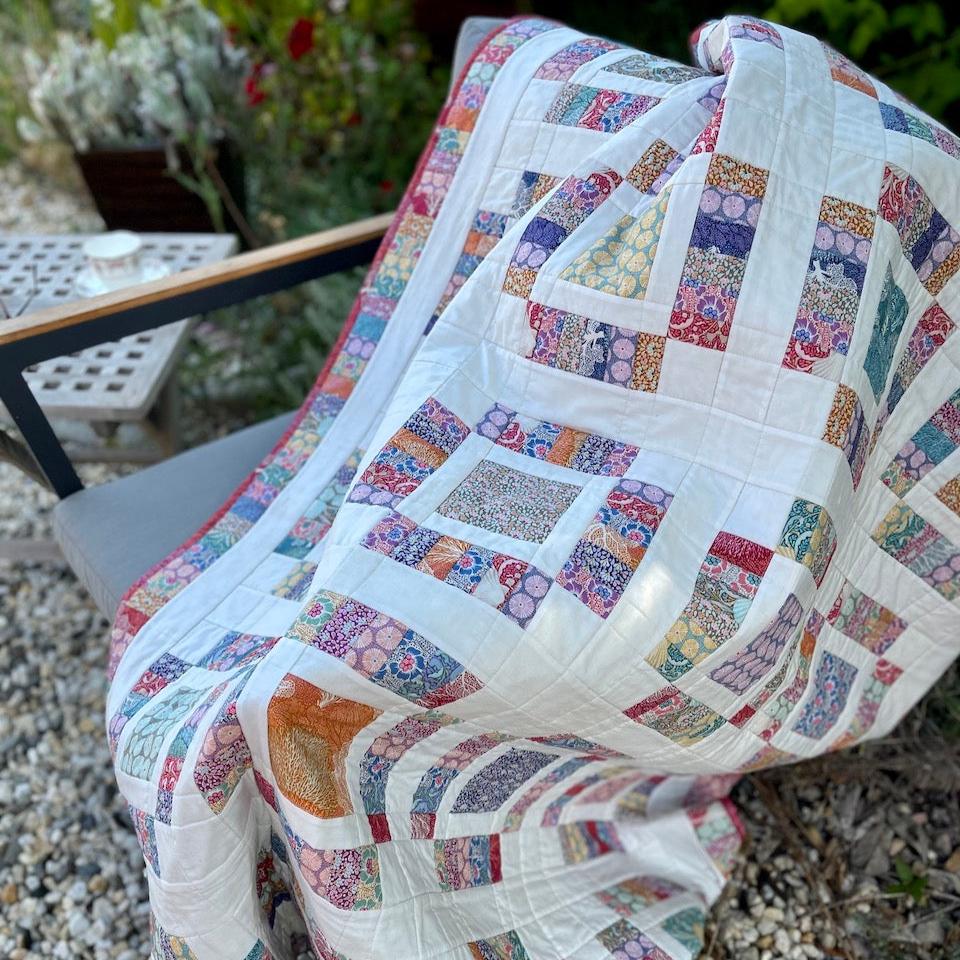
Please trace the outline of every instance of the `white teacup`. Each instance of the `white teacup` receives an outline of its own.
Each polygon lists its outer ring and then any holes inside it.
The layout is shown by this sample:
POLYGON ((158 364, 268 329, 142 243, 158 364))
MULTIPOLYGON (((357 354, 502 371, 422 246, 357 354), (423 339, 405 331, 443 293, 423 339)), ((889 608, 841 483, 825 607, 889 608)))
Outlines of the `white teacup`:
POLYGON ((119 230, 94 236, 85 241, 82 248, 88 259, 91 269, 104 284, 111 285, 119 284, 136 279, 140 273, 140 258, 142 242, 139 236, 131 231, 119 230))

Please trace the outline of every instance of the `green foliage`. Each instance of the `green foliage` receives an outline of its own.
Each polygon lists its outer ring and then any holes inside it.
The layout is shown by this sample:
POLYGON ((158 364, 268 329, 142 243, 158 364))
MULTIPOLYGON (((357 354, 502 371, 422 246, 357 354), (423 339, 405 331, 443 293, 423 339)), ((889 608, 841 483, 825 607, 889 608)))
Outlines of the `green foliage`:
POLYGON ((151 2, 155 6, 159 5, 159 0, 110 0, 109 3, 94 4, 91 11, 91 34, 109 48, 113 48, 120 36, 132 32, 137 28, 139 9, 144 3, 151 2))
POLYGON ((195 406, 212 410, 231 409, 247 422, 297 408, 320 371, 356 295, 363 276, 363 269, 355 269, 207 316, 219 331, 215 346, 206 336, 197 339, 181 364, 181 383, 195 406))
MULTIPOLYGON (((253 5, 243 0, 205 0, 221 17, 238 43, 249 50, 255 65, 245 87, 250 105, 245 133, 256 146, 250 148, 259 212, 288 235, 297 233, 305 206, 332 192, 316 185, 326 179, 350 196, 351 215, 387 210, 397 201, 442 99, 443 79, 432 77, 428 67, 429 51, 411 29, 409 3, 399 0, 342 0, 321 5, 311 0, 264 0, 253 5), (300 29, 303 46, 297 47, 293 31, 300 29)), ((344 219, 331 214, 308 217, 304 229, 344 219)))
POLYGON ((919 905, 925 903, 928 877, 916 874, 910 866, 900 858, 896 858, 894 864, 899 882, 888 887, 886 892, 893 894, 904 894, 908 896, 919 905))
POLYGON ((0 4, 0 100, 0 162, 7 162, 16 155, 19 144, 16 129, 17 118, 27 109, 26 92, 21 84, 19 63, 21 51, 27 49, 42 51, 51 48, 54 31, 59 25, 49 4, 35 0, 7 0, 0 4))

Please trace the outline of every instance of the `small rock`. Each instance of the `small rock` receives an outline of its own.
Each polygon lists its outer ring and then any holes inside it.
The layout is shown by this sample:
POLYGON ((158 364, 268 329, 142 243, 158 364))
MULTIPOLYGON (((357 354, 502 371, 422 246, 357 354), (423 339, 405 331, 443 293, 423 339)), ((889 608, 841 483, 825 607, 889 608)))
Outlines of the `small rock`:
POLYGON ((94 876, 89 880, 87 885, 88 889, 92 894, 99 895, 105 893, 109 886, 108 882, 104 876, 98 874, 94 876))
POLYGON ((914 936, 920 943, 935 944, 939 944, 943 942, 944 938, 944 930, 938 919, 935 918, 916 924, 913 929, 914 936))
POLYGON ((87 885, 78 879, 71 885, 67 891, 67 896, 76 904, 82 904, 87 898, 87 885))
POLYGON ((68 915, 67 928, 69 933, 72 938, 77 939, 82 938, 89 928, 91 924, 89 919, 83 911, 79 910, 74 910, 68 915))
POLYGON ((875 877, 882 877, 890 874, 891 864, 890 857, 884 849, 878 846, 874 850, 865 864, 862 871, 868 876, 875 877))

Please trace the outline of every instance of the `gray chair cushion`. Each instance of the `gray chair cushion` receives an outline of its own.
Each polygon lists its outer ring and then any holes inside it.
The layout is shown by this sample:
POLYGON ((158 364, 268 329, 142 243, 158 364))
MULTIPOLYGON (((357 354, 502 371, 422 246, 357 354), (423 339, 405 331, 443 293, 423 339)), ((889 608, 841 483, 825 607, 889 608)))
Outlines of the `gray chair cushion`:
POLYGON ((500 18, 474 16, 466 19, 461 26, 457 36, 452 67, 451 84, 455 83, 467 61, 477 47, 488 33, 505 21, 500 18))
POLYGON ((225 501, 276 444, 291 421, 291 412, 190 450, 124 478, 81 491, 60 502, 53 511, 54 534, 66 558, 103 613, 112 618, 125 591, 148 570, 192 536, 225 501))

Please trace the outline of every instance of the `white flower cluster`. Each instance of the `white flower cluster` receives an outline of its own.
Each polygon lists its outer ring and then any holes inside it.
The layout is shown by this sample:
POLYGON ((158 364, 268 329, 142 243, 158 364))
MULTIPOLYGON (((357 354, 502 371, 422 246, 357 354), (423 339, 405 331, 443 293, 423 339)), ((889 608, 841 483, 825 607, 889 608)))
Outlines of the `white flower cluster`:
POLYGON ((142 5, 139 30, 121 35, 111 50, 100 41, 60 34, 55 52, 46 64, 30 50, 24 55, 32 116, 18 118, 18 131, 28 142, 59 138, 81 153, 93 147, 125 147, 162 144, 169 149, 176 144, 214 143, 225 136, 225 112, 238 102, 250 63, 246 51, 232 45, 220 19, 196 0, 169 0, 159 7, 142 5))

